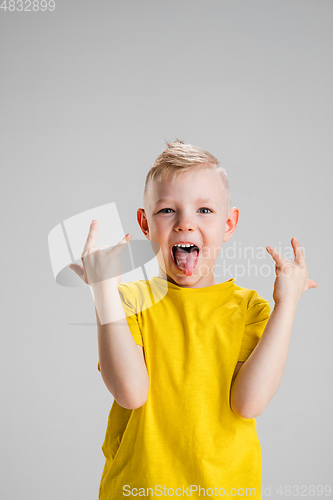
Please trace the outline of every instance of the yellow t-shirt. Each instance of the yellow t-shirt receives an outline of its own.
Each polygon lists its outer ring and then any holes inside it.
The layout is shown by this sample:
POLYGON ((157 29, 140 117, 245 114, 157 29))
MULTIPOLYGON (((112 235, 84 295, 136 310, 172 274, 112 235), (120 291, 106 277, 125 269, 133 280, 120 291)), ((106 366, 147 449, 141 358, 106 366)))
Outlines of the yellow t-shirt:
POLYGON ((231 381, 237 362, 246 360, 259 341, 270 315, 270 304, 253 290, 236 286, 234 278, 219 284, 202 288, 183 288, 155 276, 150 281, 140 280, 129 283, 121 283, 118 288, 129 326, 136 344, 143 345, 150 383, 148 400, 142 407, 132 410, 123 408, 114 400, 110 411, 102 450, 106 460, 99 487, 99 500, 119 500, 127 496, 211 498, 246 497, 261 499, 261 451, 254 418, 244 419, 233 412, 230 406, 231 381))

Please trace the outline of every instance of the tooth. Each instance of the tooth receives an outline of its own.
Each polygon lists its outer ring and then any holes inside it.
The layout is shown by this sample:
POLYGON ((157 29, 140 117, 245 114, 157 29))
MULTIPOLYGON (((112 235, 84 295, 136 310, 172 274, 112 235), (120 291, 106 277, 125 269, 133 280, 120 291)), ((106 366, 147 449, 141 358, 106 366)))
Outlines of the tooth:
POLYGON ((192 244, 176 244, 174 246, 186 248, 184 247, 192 247, 196 245, 192 244))

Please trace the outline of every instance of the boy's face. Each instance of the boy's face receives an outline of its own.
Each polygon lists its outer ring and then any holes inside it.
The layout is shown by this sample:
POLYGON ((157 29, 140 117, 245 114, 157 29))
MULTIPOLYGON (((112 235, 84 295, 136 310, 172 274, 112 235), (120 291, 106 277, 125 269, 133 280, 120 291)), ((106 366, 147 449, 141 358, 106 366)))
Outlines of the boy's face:
POLYGON ((227 213, 224 189, 218 172, 212 169, 204 171, 193 167, 193 171, 184 172, 172 181, 152 182, 149 187, 148 205, 145 209, 138 209, 137 216, 139 224, 143 232, 148 239, 157 243, 160 247, 157 257, 159 265, 159 277, 167 280, 179 286, 186 287, 199 288, 217 284, 213 274, 217 258, 223 243, 229 239, 236 228, 238 220, 238 210, 236 206, 227 213), (194 250, 189 253, 179 250, 173 250, 174 244, 188 242, 195 244, 200 251, 194 250))

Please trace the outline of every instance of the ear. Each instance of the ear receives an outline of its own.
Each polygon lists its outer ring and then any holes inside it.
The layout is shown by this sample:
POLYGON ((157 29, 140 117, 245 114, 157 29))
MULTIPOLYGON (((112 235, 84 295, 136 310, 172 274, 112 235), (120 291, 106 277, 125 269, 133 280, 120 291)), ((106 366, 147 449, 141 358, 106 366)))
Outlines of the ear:
POLYGON ((137 220, 142 231, 148 240, 149 240, 149 232, 148 221, 146 216, 145 211, 143 208, 139 208, 137 211, 137 220))
POLYGON ((225 235, 223 240, 224 242, 229 240, 234 232, 235 232, 238 222, 239 214, 239 209, 236 207, 232 207, 229 212, 227 221, 226 222, 225 235))

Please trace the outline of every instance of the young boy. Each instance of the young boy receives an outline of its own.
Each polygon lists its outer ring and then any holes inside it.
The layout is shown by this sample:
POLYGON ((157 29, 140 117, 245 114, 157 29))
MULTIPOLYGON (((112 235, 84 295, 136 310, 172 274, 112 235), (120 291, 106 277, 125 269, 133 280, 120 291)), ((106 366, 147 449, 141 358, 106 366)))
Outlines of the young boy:
POLYGON ((298 300, 304 291, 317 286, 308 276, 304 256, 296 239, 291 240, 295 255, 294 262, 287 261, 274 249, 266 247, 276 264, 276 278, 273 296, 275 306, 271 316, 269 302, 258 295, 256 291, 238 286, 233 278, 218 284, 213 275, 218 254, 224 242, 230 239, 237 227, 239 211, 236 207, 230 208, 230 193, 226 173, 210 153, 176 140, 162 152, 147 175, 144 196, 144 207, 137 210, 138 223, 145 236, 158 251, 159 274, 148 281, 140 280, 129 283, 120 283, 119 254, 129 241, 127 236, 109 252, 108 264, 104 266, 104 276, 118 276, 112 279, 88 278, 107 261, 96 246, 97 222, 92 224, 82 256, 83 266, 70 266, 87 282, 93 284, 98 330, 99 358, 98 368, 106 385, 115 398, 110 412, 102 450, 106 459, 99 490, 99 500, 118 500, 126 496, 146 496, 212 498, 249 496, 261 499, 261 455, 255 418, 262 413, 278 389, 286 362, 292 326, 298 300))

